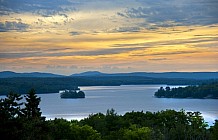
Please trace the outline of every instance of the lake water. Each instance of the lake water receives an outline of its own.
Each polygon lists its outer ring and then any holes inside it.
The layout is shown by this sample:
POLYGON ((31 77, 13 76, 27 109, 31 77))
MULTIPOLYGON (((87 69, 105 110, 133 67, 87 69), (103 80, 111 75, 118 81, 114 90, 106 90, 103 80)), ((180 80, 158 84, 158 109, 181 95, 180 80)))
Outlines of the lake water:
POLYGON ((125 112, 133 111, 149 111, 154 112, 162 110, 170 109, 179 110, 183 109, 187 111, 200 111, 203 115, 206 120, 211 126, 215 119, 218 119, 218 99, 182 99, 160 98, 154 98, 154 92, 161 86, 166 86, 164 85, 128 85, 126 86, 103 86, 83 87, 79 87, 84 91, 86 95, 86 99, 61 99, 59 93, 47 94, 39 94, 41 101, 40 106, 43 114, 47 119, 62 118, 69 119, 67 120, 74 119, 81 119, 86 117, 90 114, 99 112, 106 113, 106 110, 113 108, 119 114, 125 114, 125 112))

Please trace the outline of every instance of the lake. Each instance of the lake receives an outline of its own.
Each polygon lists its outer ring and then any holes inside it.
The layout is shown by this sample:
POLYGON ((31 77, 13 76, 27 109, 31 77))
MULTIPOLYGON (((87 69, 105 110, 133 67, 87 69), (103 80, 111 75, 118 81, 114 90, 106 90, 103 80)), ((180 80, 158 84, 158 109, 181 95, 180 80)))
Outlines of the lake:
POLYGON ((47 94, 38 94, 41 98, 40 106, 43 114, 47 119, 62 118, 69 119, 67 120, 73 119, 77 119, 79 120, 86 117, 90 114, 99 112, 106 113, 107 109, 113 108, 119 114, 125 114, 125 112, 133 111, 149 111, 154 112, 162 110, 170 109, 179 110, 183 109, 187 111, 200 111, 203 115, 206 120, 211 126, 215 119, 218 119, 218 99, 183 99, 161 98, 154 98, 154 92, 161 86, 165 87, 167 85, 125 85, 123 86, 101 86, 83 87, 79 87, 84 91, 86 95, 86 99, 61 99, 59 93, 47 94))

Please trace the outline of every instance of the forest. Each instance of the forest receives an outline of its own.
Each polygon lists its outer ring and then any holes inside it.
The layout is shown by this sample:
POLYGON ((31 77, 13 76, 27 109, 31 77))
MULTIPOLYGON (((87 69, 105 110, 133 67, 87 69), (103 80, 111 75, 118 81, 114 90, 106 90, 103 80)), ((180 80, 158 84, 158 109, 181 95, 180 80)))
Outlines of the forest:
POLYGON ((112 109, 107 110, 106 114, 101 113, 91 114, 86 118, 79 121, 75 120, 68 121, 64 119, 57 118, 53 120, 47 120, 42 115, 41 109, 39 107, 41 99, 36 94, 35 90, 31 89, 26 95, 22 96, 19 94, 9 93, 6 98, 0 98, 0 134, 2 140, 40 140, 40 139, 47 140, 58 140, 62 139, 71 140, 218 140, 218 121, 214 121, 214 126, 208 126, 200 112, 187 112, 184 110, 177 111, 173 110, 167 110, 156 112, 136 112, 134 111, 125 113, 124 115, 119 115, 112 109), (25 102, 20 102, 24 98, 25 102))
POLYGON ((205 98, 218 99, 218 82, 213 82, 213 83, 197 85, 193 86, 195 85, 185 87, 181 87, 175 88, 166 87, 165 89, 162 87, 156 91, 154 95, 157 97, 172 98, 201 98, 199 99, 205 98))
POLYGON ((32 88, 36 89, 37 93, 58 93, 60 89, 61 90, 67 89, 71 89, 76 86, 110 86, 131 85, 138 85, 153 84, 157 84, 178 85, 197 85, 203 83, 209 83, 214 81, 216 80, 203 80, 185 79, 163 78, 152 78, 140 76, 112 76, 114 77, 106 76, 94 76, 88 77, 78 76, 76 77, 59 77, 47 78, 31 77, 27 77, 5 78, 0 78, 0 95, 6 95, 10 92, 12 91, 17 93, 24 94, 30 89, 32 88))

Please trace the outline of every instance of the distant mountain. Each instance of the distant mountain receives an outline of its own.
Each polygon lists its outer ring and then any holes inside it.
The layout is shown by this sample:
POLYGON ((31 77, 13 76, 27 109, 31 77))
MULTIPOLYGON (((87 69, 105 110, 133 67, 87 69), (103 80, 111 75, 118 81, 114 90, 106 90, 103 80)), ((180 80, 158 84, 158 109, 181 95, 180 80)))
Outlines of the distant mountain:
POLYGON ((85 72, 77 74, 73 74, 70 76, 104 76, 109 74, 102 73, 97 71, 88 71, 86 72, 85 72))
POLYGON ((193 79, 218 79, 218 72, 172 72, 156 73, 147 73, 141 72, 138 72, 134 73, 130 73, 130 75, 139 76, 143 76, 155 78, 176 78, 193 79))
MULTIPOLYGON (((142 72, 124 73, 116 73, 110 74, 106 73, 102 73, 98 71, 88 71, 86 72, 75 74, 70 75, 70 77, 99 77, 97 76, 106 77, 138 77, 157 78, 172 78, 177 79, 175 78, 192 79, 201 80, 214 79, 218 79, 218 72, 172 72, 154 73, 142 72)), ((18 73, 10 71, 2 71, 4 72, 0 72, 0 78, 4 78, 23 77, 40 77, 44 78, 49 77, 64 77, 64 75, 61 75, 50 73, 33 72, 29 73, 18 73)), ((67 77, 66 75, 65 77, 67 77)))
POLYGON ((125 73, 117 73, 111 74, 103 73, 96 71, 87 71, 89 72, 85 72, 78 74, 73 74, 70 76, 90 76, 88 77, 95 76, 137 76, 142 77, 159 78, 175 78, 192 79, 200 79, 204 80, 209 79, 218 79, 218 72, 172 72, 154 73, 141 72, 125 73))
POLYGON ((42 73, 38 72, 24 73, 18 73, 10 71, 2 71, 4 72, 0 72, 0 78, 6 78, 21 77, 40 77, 44 78, 49 77, 63 77, 63 75, 59 75, 50 73, 42 73))
POLYGON ((79 74, 75 74, 72 76, 66 76, 58 75, 50 73, 41 73, 37 72, 29 73, 17 73, 9 71, 0 72, 0 96, 1 95, 5 95, 12 91, 23 94, 27 92, 29 89, 34 88, 36 89, 38 93, 56 93, 63 89, 70 89, 76 86, 109 86, 132 85, 144 85, 148 84, 171 85, 198 85, 204 83, 209 83, 218 81, 218 72, 192 73, 181 72, 179 73, 175 72, 161 73, 148 73, 144 72, 126 73, 121 73, 109 74, 103 73, 96 71, 92 71, 86 72, 79 74), (6 78, 2 80, 1 78, 6 78), (46 78, 51 77, 53 78, 46 78))

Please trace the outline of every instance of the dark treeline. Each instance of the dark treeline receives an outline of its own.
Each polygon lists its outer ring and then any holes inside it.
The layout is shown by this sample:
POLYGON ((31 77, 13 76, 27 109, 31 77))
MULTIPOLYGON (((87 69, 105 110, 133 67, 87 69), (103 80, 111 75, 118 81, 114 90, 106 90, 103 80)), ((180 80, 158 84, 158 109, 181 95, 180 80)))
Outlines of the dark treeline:
POLYGON ((82 77, 70 77, 48 78, 33 78, 29 77, 5 78, 0 78, 0 95, 5 95, 11 91, 18 93, 23 94, 28 90, 31 88, 37 89, 37 93, 56 93, 60 91, 58 90, 71 89, 75 86, 111 86, 128 85, 149 84, 158 84, 179 85, 196 85, 205 82, 211 82, 211 80, 206 80, 208 81, 202 80, 181 79, 177 79, 155 78, 151 78, 140 76, 113 76, 115 77, 101 76, 84 77, 80 76, 82 77))
POLYGON ((69 90, 69 91, 66 90, 61 93, 61 98, 85 98, 85 93, 82 91, 78 91, 78 92, 73 90, 69 90))
POLYGON ((174 88, 166 87, 165 89, 162 87, 160 87, 156 93, 155 91, 155 96, 157 97, 174 98, 207 98, 218 99, 218 82, 214 82, 214 83, 207 84, 203 84, 198 86, 192 86, 182 87, 174 88))
POLYGON ((62 139, 71 140, 154 140, 218 140, 218 121, 215 121, 215 125, 208 128, 200 112, 186 112, 183 110, 179 111, 171 110, 156 112, 129 112, 123 115, 119 115, 112 109, 107 111, 106 114, 100 113, 92 114, 88 117, 80 121, 72 120, 71 122, 64 119, 46 120, 41 114, 39 106, 40 100, 36 95, 35 91, 33 89, 25 96, 26 102, 22 103, 21 100, 23 97, 17 94, 10 94, 4 99, 0 99, 0 135, 2 140, 40 140, 58 140, 62 139))

